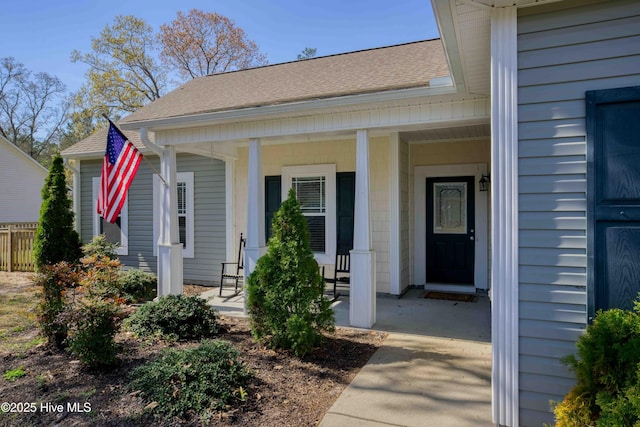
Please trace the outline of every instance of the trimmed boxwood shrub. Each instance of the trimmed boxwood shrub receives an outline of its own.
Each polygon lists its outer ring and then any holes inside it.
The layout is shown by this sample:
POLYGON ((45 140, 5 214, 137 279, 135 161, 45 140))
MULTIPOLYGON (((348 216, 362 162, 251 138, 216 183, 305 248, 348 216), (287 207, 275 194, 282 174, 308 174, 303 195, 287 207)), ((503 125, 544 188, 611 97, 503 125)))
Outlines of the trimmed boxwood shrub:
POLYGON ((213 411, 223 409, 235 400, 244 400, 245 396, 244 388, 251 374, 238 359, 239 353, 227 342, 206 340, 198 348, 177 350, 173 349, 165 350, 159 359, 133 369, 130 374, 132 379, 130 386, 133 390, 140 390, 147 400, 158 403, 155 410, 164 415, 186 418, 195 415, 205 418, 213 411))
POLYGON ((120 284, 121 292, 121 296, 129 303, 138 303, 148 301, 154 298, 156 294, 157 284, 157 277, 152 273, 148 273, 138 269, 128 269, 126 270, 121 270, 119 276, 118 280, 120 284))
POLYGON ((315 346, 320 343, 323 331, 333 331, 335 322, 330 301, 324 297, 324 280, 321 276, 310 246, 310 237, 306 219, 303 215, 294 191, 291 189, 287 198, 274 216, 272 225, 273 235, 269 240, 267 253, 258 260, 256 267, 248 279, 247 307, 250 315, 252 333, 255 338, 272 346, 292 349, 296 355, 302 356, 312 351, 315 346))
POLYGON ((577 343, 578 354, 566 356, 563 360, 576 375, 577 384, 554 409, 558 427, 573 426, 640 426, 640 305, 637 301, 633 311, 614 309, 599 312, 577 343))
POLYGON ((157 301, 145 303, 125 321, 126 327, 140 337, 161 337, 166 339, 179 340, 201 339, 211 337, 217 333, 218 329, 216 314, 213 308, 203 299, 197 296, 171 295, 161 296, 157 301))

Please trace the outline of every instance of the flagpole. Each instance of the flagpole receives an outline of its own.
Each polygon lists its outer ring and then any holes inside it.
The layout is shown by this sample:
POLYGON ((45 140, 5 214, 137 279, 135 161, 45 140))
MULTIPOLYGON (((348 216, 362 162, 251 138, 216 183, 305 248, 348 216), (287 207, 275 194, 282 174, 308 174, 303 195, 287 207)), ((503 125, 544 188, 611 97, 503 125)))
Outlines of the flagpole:
MULTIPOLYGON (((151 162, 147 159, 146 160, 146 156, 142 156, 142 159, 147 161, 147 162, 149 166, 158 176, 165 186, 169 186, 168 184, 162 176, 155 168, 151 162)), ((115 127, 124 135, 124 132, 120 129, 109 119, 107 115, 103 113, 102 115, 109 123, 115 127)))

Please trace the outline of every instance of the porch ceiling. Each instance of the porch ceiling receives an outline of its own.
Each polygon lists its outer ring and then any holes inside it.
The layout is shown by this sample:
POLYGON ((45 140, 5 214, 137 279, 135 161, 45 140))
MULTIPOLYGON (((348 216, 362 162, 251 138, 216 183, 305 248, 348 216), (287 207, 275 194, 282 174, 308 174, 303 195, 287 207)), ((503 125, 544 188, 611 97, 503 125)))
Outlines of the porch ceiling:
POLYGON ((567 3, 566 0, 431 0, 438 20, 440 32, 447 52, 453 76, 457 86, 472 94, 489 95, 490 91, 490 65, 491 11, 498 8, 513 7, 525 10, 539 10, 535 7, 557 3, 567 3))
POLYGON ((486 123, 487 124, 481 124, 456 127, 450 127, 426 129, 404 132, 400 134, 401 139, 409 143, 417 143, 430 142, 465 139, 482 138, 490 138, 490 124, 486 123))

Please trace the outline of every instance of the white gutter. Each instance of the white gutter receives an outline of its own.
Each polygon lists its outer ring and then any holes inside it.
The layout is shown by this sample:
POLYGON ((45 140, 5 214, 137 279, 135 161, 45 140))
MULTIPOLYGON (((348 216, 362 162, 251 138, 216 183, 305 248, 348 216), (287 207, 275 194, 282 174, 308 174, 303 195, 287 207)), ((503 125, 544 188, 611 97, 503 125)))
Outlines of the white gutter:
POLYGON ((264 119, 270 116, 284 115, 292 113, 308 113, 309 111, 327 109, 339 107, 359 106, 363 104, 390 101, 398 101, 431 96, 453 94, 457 93, 455 86, 451 85, 443 85, 436 87, 424 87, 346 96, 324 99, 318 99, 274 105, 205 113, 192 114, 183 116, 135 121, 119 124, 123 129, 134 130, 143 127, 156 130, 211 124, 213 122, 224 122, 253 119, 257 117, 264 119))

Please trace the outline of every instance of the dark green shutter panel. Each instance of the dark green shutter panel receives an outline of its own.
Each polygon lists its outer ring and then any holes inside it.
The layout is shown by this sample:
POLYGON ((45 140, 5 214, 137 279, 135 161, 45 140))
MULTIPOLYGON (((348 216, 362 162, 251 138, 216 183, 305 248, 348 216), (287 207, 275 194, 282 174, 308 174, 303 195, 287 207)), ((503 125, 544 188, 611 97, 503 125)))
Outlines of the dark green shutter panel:
POLYGON ((272 223, 274 215, 280 207, 282 198, 281 197, 281 176, 265 176, 265 226, 266 242, 271 237, 272 231, 272 223))
POLYGON ((336 188, 337 236, 337 253, 346 253, 353 248, 354 213, 355 199, 355 172, 341 172, 336 174, 336 188))
POLYGON ((593 316, 598 309, 620 308, 631 309, 640 289, 640 87, 587 91, 588 180, 588 245, 589 315, 593 316))

